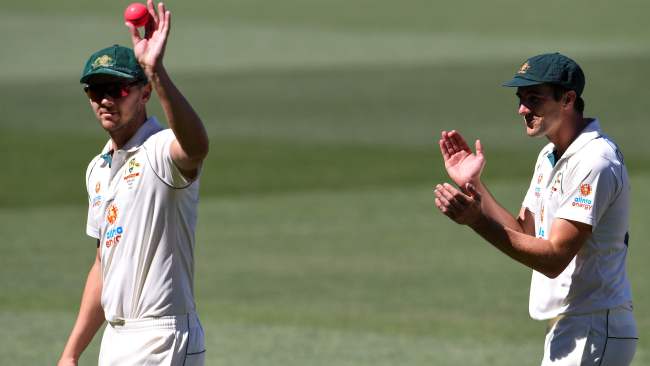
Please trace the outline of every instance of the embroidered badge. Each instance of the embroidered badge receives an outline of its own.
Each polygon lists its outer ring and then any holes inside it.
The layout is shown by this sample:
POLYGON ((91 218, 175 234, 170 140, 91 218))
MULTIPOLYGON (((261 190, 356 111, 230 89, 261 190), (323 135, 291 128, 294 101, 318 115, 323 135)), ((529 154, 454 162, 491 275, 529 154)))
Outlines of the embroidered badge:
POLYGON ((96 69, 100 67, 109 67, 114 65, 114 62, 112 58, 108 55, 102 55, 94 60, 92 64, 92 69, 96 69))
POLYGON ((530 66, 528 62, 525 62, 520 68, 517 73, 520 74, 525 74, 530 68, 530 66))

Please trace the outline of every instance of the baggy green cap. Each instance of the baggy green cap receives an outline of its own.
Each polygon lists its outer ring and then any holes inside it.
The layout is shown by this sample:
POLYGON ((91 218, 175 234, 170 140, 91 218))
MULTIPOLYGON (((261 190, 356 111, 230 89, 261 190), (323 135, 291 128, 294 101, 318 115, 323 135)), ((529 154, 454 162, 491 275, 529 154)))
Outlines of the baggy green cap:
POLYGON ((132 49, 118 45, 114 45, 96 52, 90 56, 84 67, 80 81, 82 83, 87 83, 90 78, 95 75, 109 75, 126 79, 147 81, 144 71, 139 64, 132 49))
POLYGON ((568 89, 573 90, 580 96, 584 90, 585 82, 584 72, 574 60, 557 52, 538 55, 530 58, 522 65, 512 79, 501 85, 508 87, 521 87, 541 84, 546 83, 559 85, 568 89))

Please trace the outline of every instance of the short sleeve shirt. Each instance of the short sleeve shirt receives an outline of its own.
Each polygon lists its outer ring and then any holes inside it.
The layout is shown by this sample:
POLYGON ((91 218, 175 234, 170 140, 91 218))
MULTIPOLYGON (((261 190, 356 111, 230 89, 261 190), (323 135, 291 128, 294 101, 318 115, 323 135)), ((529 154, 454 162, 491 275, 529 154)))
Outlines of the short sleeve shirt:
POLYGON ((154 118, 149 118, 122 149, 110 153, 111 141, 107 143, 101 154, 94 158, 89 164, 86 175, 89 204, 86 233, 90 236, 99 239, 103 285, 101 300, 107 321, 185 314, 195 310, 193 291, 193 252, 195 241, 194 235, 197 216, 198 190, 199 180, 187 180, 171 160, 170 147, 175 138, 171 130, 162 128, 154 118))
POLYGON ((598 121, 593 119, 573 142, 559 160, 555 162, 554 145, 549 143, 539 154, 530 186, 522 205, 534 214, 536 236, 548 240, 553 220, 564 219, 592 225, 592 233, 565 270, 554 280, 534 270, 532 277, 529 304, 530 315, 535 319, 549 319, 561 314, 593 312, 631 302, 631 291, 625 268, 628 245, 629 197, 630 189, 627 172, 621 152, 613 141, 601 132, 598 121))

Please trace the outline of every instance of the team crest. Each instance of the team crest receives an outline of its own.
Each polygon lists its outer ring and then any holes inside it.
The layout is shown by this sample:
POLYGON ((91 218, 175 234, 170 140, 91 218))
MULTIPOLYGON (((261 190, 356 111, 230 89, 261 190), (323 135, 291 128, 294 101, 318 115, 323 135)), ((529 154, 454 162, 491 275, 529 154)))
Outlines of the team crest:
POLYGON ((104 55, 95 59, 92 64, 92 69, 96 69, 100 67, 109 67, 114 65, 114 62, 112 58, 108 55, 104 55))
POLYGON ((591 194, 592 190, 591 185, 587 183, 584 183, 580 185, 580 192, 582 196, 587 196, 591 194))
POLYGON ((543 178, 543 174, 540 173, 538 176, 537 180, 537 184, 541 184, 543 178))
POLYGON ((133 173, 134 170, 140 167, 140 163, 138 163, 134 158, 129 161, 128 168, 129 173, 133 173))
POLYGON ((134 182, 138 179, 140 175, 141 165, 135 158, 129 160, 123 179, 128 185, 130 190, 133 186, 134 182))
POLYGON ((530 66, 528 62, 525 62, 520 68, 517 73, 520 74, 525 74, 530 68, 530 66))
POLYGON ((115 204, 113 203, 108 207, 107 211, 107 215, 106 218, 109 223, 111 225, 115 223, 117 219, 118 215, 118 210, 115 204))
POLYGON ((95 192, 98 193, 99 193, 100 189, 101 189, 101 185, 99 181, 98 181, 95 186, 95 192))

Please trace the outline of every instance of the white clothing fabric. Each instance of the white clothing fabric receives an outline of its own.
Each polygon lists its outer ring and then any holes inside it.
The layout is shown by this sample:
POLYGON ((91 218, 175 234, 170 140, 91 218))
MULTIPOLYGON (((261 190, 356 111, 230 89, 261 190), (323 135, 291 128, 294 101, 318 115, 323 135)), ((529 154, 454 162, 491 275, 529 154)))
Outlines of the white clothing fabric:
POLYGON ((553 321, 552 325, 547 332, 544 348, 542 366, 626 366, 630 365, 636 350, 638 339, 637 330, 631 307, 627 305, 587 314, 561 316, 553 321))
POLYGON ((555 163, 553 143, 548 144, 539 155, 529 189, 522 205, 534 214, 536 237, 548 239, 554 219, 563 219, 585 223, 592 226, 592 234, 565 270, 555 280, 533 270, 530 293, 529 311, 532 318, 540 320, 553 318, 561 314, 583 314, 612 308, 632 302, 630 286, 626 272, 626 257, 628 249, 629 196, 630 186, 622 155, 615 143, 601 132, 598 121, 594 119, 573 142, 559 160, 555 163))
POLYGON ((183 315, 144 319, 127 319, 107 324, 102 340, 98 366, 203 366, 205 362, 205 350, 203 329, 195 313, 183 315))
POLYGON ((170 145, 175 137, 171 130, 162 128, 153 117, 146 121, 122 149, 109 153, 113 143, 109 140, 102 152, 90 162, 86 175, 89 204, 87 226, 87 235, 99 239, 103 286, 101 301, 107 321, 112 322, 122 319, 138 319, 195 313, 195 306, 193 292, 194 251, 199 182, 187 180, 171 160, 170 145))

